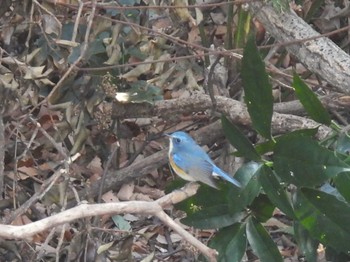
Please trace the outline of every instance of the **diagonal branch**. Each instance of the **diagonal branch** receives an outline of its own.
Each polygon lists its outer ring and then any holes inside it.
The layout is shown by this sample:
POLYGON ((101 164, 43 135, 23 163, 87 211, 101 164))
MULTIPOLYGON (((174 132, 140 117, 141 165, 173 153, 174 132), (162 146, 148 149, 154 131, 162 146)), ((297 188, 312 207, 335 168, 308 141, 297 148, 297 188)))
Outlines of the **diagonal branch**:
POLYGON ((316 74, 342 92, 350 94, 350 71, 347 69, 350 68, 350 56, 346 53, 328 38, 324 37, 305 41, 302 40, 320 36, 320 34, 313 29, 301 18, 293 11, 289 11, 281 12, 272 7, 272 5, 262 1, 257 2, 253 2, 249 4, 250 9, 254 15, 265 27, 268 32, 278 41, 282 43, 300 40, 298 43, 286 46, 286 49, 295 56, 311 71, 316 74))
POLYGON ((55 215, 24 225, 18 226, 0 224, 0 237, 8 239, 27 239, 32 237, 37 234, 49 229, 78 219, 100 215, 112 215, 126 213, 136 213, 156 216, 166 225, 171 228, 201 252, 211 261, 216 261, 217 252, 202 243, 183 228, 167 215, 162 209, 166 206, 180 202, 196 194, 200 184, 194 183, 189 183, 184 187, 169 194, 155 201, 150 202, 142 201, 131 201, 114 203, 92 204, 83 204, 59 213, 55 215))

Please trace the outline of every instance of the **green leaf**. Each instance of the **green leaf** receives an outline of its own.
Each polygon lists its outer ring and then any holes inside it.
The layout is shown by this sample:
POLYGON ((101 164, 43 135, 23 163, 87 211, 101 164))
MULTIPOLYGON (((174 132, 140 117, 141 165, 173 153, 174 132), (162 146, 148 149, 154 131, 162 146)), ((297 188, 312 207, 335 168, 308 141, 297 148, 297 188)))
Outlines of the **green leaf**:
POLYGON ((302 226, 308 230, 311 236, 317 239, 325 245, 332 246, 335 250, 350 254, 350 223, 349 225, 350 217, 350 205, 344 202, 339 200, 334 196, 315 189, 304 188, 297 192, 296 202, 294 206, 295 208, 295 213, 302 226))
POLYGON ((275 9, 279 12, 283 12, 289 10, 289 2, 286 0, 272 0, 272 4, 275 9))
POLYGON ((333 152, 321 146, 315 141, 308 137, 301 135, 293 135, 289 136, 287 135, 276 143, 274 158, 274 167, 277 175, 284 181, 300 186, 316 186, 335 176, 341 172, 350 171, 350 167, 345 163, 336 157, 333 152))
POLYGON ((271 139, 271 122, 273 110, 273 103, 272 88, 265 70, 265 65, 262 60, 256 46, 254 37, 250 36, 245 47, 242 62, 242 77, 245 94, 245 101, 247 105, 248 111, 251 117, 253 126, 262 136, 268 139, 271 139))
POLYGON ((77 46, 73 48, 72 47, 72 51, 68 57, 67 61, 69 64, 73 64, 79 57, 81 55, 81 51, 82 47, 83 46, 79 45, 77 46))
POLYGON ((218 261, 223 262, 238 262, 242 261, 243 256, 245 252, 247 244, 247 239, 245 234, 246 228, 245 224, 236 223, 234 225, 220 229, 220 230, 210 242, 208 245, 218 251, 219 254, 218 261))
POLYGON ((309 89, 309 88, 296 73, 294 73, 293 82, 293 87, 297 96, 307 112, 312 119, 318 122, 326 125, 330 125, 331 123, 331 119, 327 111, 312 90, 309 89))
POLYGON ((317 189, 325 193, 336 197, 338 200, 346 202, 346 201, 343 196, 339 193, 339 191, 328 182, 327 182, 317 189))
POLYGON ((243 187, 240 189, 236 187, 230 187, 228 194, 228 202, 231 215, 232 214, 239 211, 243 210, 246 206, 250 205, 255 198, 261 191, 261 187, 258 181, 256 172, 261 164, 257 164, 256 162, 250 162, 245 164, 236 172, 235 177, 239 179, 242 183, 243 187))
POLYGON ((221 119, 222 124, 224 133, 226 137, 229 141, 238 151, 242 156, 246 158, 251 160, 260 161, 261 159, 260 155, 257 153, 253 145, 238 128, 234 125, 224 116, 222 116, 221 119))
POLYGON ((199 229, 211 229, 220 228, 232 225, 242 220, 246 216, 246 212, 242 212, 233 214, 230 214, 229 211, 228 206, 224 204, 219 205, 210 207, 206 207, 194 213, 189 215, 185 218, 180 221, 188 226, 192 226, 199 229))
POLYGON ((334 178, 334 182, 337 189, 340 194, 344 197, 346 201, 350 203, 350 174, 349 172, 345 172, 338 175, 338 176, 334 178))
POLYGON ((259 258, 261 262, 269 262, 273 261, 276 262, 280 261, 282 262, 282 258, 276 245, 271 238, 265 228, 252 217, 249 217, 247 225, 247 238, 254 252, 259 258))
POLYGON ((258 177, 259 181, 263 188, 265 192, 273 204, 277 207, 288 216, 291 218, 295 218, 295 217, 292 205, 290 200, 286 193, 285 189, 282 187, 274 173, 271 169, 265 165, 261 166, 257 173, 258 173, 258 177))
POLYGON ((273 140, 269 140, 267 141, 256 145, 255 149, 258 153, 258 154, 262 155, 266 153, 271 152, 273 151, 276 143, 277 142, 273 140))
MULTIPOLYGON (((286 135, 281 135, 277 137, 274 137, 274 140, 270 140, 257 145, 256 146, 255 148, 259 155, 262 155, 268 152, 272 152, 274 150, 276 143, 277 142, 282 139, 286 135)), ((304 129, 293 131, 287 134, 288 135, 296 135, 298 134, 311 137, 317 134, 318 130, 318 127, 311 129, 304 129)))
MULTIPOLYGON (((204 184, 202 184, 198 190, 197 194, 175 205, 177 209, 185 211, 187 215, 191 215, 205 209, 210 207, 214 207, 220 205, 227 205, 227 195, 231 186, 227 184, 227 186, 220 187, 220 190, 215 189, 204 184), (212 197, 208 198, 208 196, 209 195, 212 197)), ((169 187, 169 193, 175 189, 180 187, 176 185, 182 185, 184 180, 178 179, 171 183, 176 186, 169 187)))
POLYGON ((329 246, 328 246, 326 250, 326 261, 337 262, 349 262, 350 260, 350 256, 336 250, 329 246))
MULTIPOLYGON (((337 198, 337 195, 330 194, 319 190, 308 188, 302 188, 301 191, 302 193, 309 202, 322 213, 322 215, 327 217, 339 225, 350 234, 350 204, 343 201, 337 198)), ((350 245, 349 250, 350 252, 350 245)))
POLYGON ((127 54, 140 60, 142 60, 142 61, 147 59, 149 54, 146 53, 140 50, 139 46, 135 46, 134 45, 130 46, 127 50, 127 54))
POLYGON ((203 184, 197 192, 197 194, 175 205, 177 209, 185 211, 188 216, 181 221, 185 224, 197 228, 209 229, 207 228, 219 228, 231 225, 241 220, 245 215, 246 217, 246 212, 242 212, 239 210, 234 213, 229 210, 229 203, 233 201, 227 197, 232 188, 236 188, 224 183, 220 185, 220 190, 215 189, 203 184))
POLYGON ((350 138, 348 132, 342 132, 339 136, 336 142, 335 150, 340 153, 346 155, 348 155, 350 152, 350 138))
POLYGON ((250 209, 254 215, 255 218, 260 222, 265 222, 272 217, 273 212, 275 208, 275 207, 269 199, 266 194, 260 194, 259 196, 255 198, 253 202, 250 206, 250 209))
POLYGON ((241 6, 237 6, 238 20, 237 26, 235 32, 234 42, 235 44, 235 48, 242 48, 244 45, 246 41, 247 36, 250 30, 251 18, 251 17, 250 13, 241 6))
POLYGON ((127 231, 131 231, 131 227, 129 222, 125 220, 123 216, 118 215, 114 215, 113 217, 112 215, 112 219, 116 226, 119 230, 127 231))
POLYGON ((317 248, 319 244, 319 241, 315 240, 314 238, 310 236, 309 232, 297 221, 295 221, 294 224, 294 228, 295 238, 302 253, 306 258, 308 262, 317 262, 317 248))

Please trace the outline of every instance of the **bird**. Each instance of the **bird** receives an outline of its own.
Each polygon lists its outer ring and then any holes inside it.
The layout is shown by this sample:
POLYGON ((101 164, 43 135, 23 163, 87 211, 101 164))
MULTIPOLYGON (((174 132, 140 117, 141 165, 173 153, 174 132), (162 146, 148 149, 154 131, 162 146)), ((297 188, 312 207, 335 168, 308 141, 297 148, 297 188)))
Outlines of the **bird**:
POLYGON ((214 164, 214 163, 208 155, 193 139, 190 135, 182 131, 178 131, 171 134, 166 134, 169 138, 170 142, 168 156, 170 165, 176 174, 186 181, 199 181, 211 187, 218 189, 217 183, 215 178, 219 177, 231 183, 237 187, 241 187, 241 183, 226 173, 214 164))

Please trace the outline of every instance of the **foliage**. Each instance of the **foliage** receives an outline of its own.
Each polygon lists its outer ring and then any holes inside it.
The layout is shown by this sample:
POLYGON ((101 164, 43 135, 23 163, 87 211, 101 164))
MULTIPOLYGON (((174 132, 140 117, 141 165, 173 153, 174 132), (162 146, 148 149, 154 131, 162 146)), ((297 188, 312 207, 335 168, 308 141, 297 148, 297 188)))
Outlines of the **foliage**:
MULTIPOLYGON (((80 200, 99 201, 116 201, 128 195, 116 185, 111 189, 124 192, 117 197, 115 192, 106 193, 106 187, 113 187, 109 183, 102 184, 101 189, 105 194, 98 198, 97 191, 91 192, 90 188, 96 186, 108 174, 117 175, 116 170, 129 166, 159 149, 160 144, 153 145, 154 135, 179 122, 177 118, 164 120, 151 117, 140 121, 124 116, 113 116, 113 106, 128 103, 137 104, 141 109, 150 108, 156 101, 204 90, 199 83, 203 81, 203 68, 201 60, 203 53, 188 47, 199 40, 197 23, 192 17, 200 15, 201 11, 188 8, 175 8, 164 2, 159 6, 136 0, 109 1, 43 0, 3 0, 0 6, 0 48, 1 52, 0 79, 0 148, 0 199, 2 223, 25 225, 75 205, 78 194, 80 200), (112 157, 114 148, 119 151, 112 157)), ((3 261, 22 260, 29 256, 33 260, 52 261, 56 260, 89 261, 116 259, 116 253, 125 251, 129 257, 136 239, 140 247, 137 253, 143 255, 155 246, 147 242, 163 236, 162 224, 148 228, 152 222, 145 218, 116 216, 104 219, 93 218, 84 222, 67 224, 58 231, 52 230, 50 234, 38 234, 32 242, 17 240, 6 252, 10 257, 2 257, 3 261), (141 225, 147 232, 140 238, 134 234, 136 223, 138 231, 141 225), (102 228, 112 229, 109 233, 104 232, 102 228), (99 251, 101 258, 94 257, 99 251), (40 252, 35 252, 40 245, 40 252)), ((152 165, 153 178, 142 184, 144 190, 136 199, 156 199, 163 193, 157 168, 152 165), (152 197, 150 192, 157 192, 152 197)), ((208 30, 207 24, 203 22, 206 35, 213 36, 212 29, 208 30)), ((221 25, 226 21, 223 15, 216 23, 221 25)), ((180 242, 179 235, 170 232, 178 238, 174 243, 180 242)), ((190 256, 195 255, 189 251, 184 251, 190 256)), ((157 162, 158 167, 163 167, 163 163, 157 162)), ((134 187, 127 187, 133 194, 134 187)), ((177 252, 174 257, 183 255, 177 252)), ((185 5, 179 2, 174 5, 185 5)))
MULTIPOLYGON (((292 222, 284 233, 291 235, 309 261, 315 261, 319 242, 327 247, 327 257, 333 261, 349 261, 347 245, 350 192, 349 152, 350 142, 348 133, 334 133, 332 138, 320 143, 313 138, 318 129, 300 130, 280 136, 273 136, 271 132, 272 102, 271 86, 253 39, 248 36, 252 26, 252 18, 244 5, 235 5, 230 1, 225 5, 187 9, 182 1, 174 1, 173 6, 153 6, 149 3, 136 0, 109 1, 43 0, 3 0, 0 9, 1 36, 0 95, 2 101, 0 121, 4 120, 5 128, 4 160, 5 168, 5 190, 0 192, 3 222, 24 225, 69 207, 68 201, 77 197, 90 200, 97 195, 85 195, 105 174, 107 160, 114 147, 118 148, 117 158, 112 160, 113 170, 130 165, 143 150, 145 157, 159 148, 157 142, 146 145, 152 138, 147 135, 161 132, 171 126, 178 129, 188 126, 188 119, 179 124, 177 116, 162 119, 153 117, 149 122, 112 117, 113 102, 140 104, 145 108, 162 99, 181 97, 185 99, 199 90, 203 92, 202 83, 207 81, 204 73, 214 58, 209 47, 215 43, 216 53, 224 43, 227 50, 243 47, 249 37, 242 62, 242 73, 245 90, 245 100, 255 129, 266 141, 255 145, 234 125, 226 118, 222 116, 222 124, 227 138, 237 150, 235 154, 250 160, 234 175, 244 185, 241 190, 223 183, 220 191, 202 185, 197 195, 176 206, 187 212, 187 217, 181 221, 196 228, 214 228, 219 230, 209 244, 220 252, 220 261, 240 261, 249 248, 263 261, 281 261, 274 236, 267 225, 277 209, 292 222), (67 171, 53 184, 47 182, 63 168, 67 171), (78 153, 81 157, 71 165, 69 157, 78 153), (93 3, 99 4, 94 14, 92 7, 93 3), (22 213, 16 217, 11 217, 18 210, 22 213)), ((37 234, 32 242, 18 241, 10 248, 20 261, 26 256, 47 261, 69 258, 73 260, 89 256, 90 261, 96 261, 95 252, 105 257, 114 252, 129 258, 136 247, 141 253, 155 247, 148 242, 168 232, 148 219, 119 215, 112 217, 65 225, 60 233, 54 229, 49 233, 37 234), (144 227, 138 231, 142 237, 134 237, 135 226, 140 229, 140 224, 144 227), (101 231, 102 226, 114 232, 101 231)), ((296 94, 310 116, 321 124, 332 125, 330 117, 317 98, 296 73, 293 82, 296 94)), ((224 52, 226 66, 215 72, 214 90, 233 82, 238 62, 231 59, 230 52, 224 52)), ((138 182, 138 188, 147 198, 155 199, 161 195, 164 177, 153 171, 152 177, 138 182)), ((312 3, 306 19, 312 21, 325 1, 319 0, 312 3)), ((272 0, 275 7, 283 12, 288 5, 288 1, 272 0)), ((132 186, 125 185, 123 197, 131 194, 132 186)), ((103 196, 110 201, 119 199, 111 192, 103 196)), ((137 191, 137 200, 142 195, 137 191)), ((322 8, 327 15, 327 8, 322 8)))
MULTIPOLYGON (((350 161, 346 154, 349 150, 349 136, 344 133, 338 133, 335 129, 332 135, 332 143, 318 142, 314 137, 316 129, 310 130, 301 130, 270 138, 272 110, 271 87, 268 83, 268 77, 263 67, 259 53, 254 43, 254 39, 250 37, 244 51, 242 71, 247 106, 256 131, 266 138, 266 142, 254 146, 224 115, 222 119, 223 129, 229 141, 237 150, 237 154, 251 161, 243 165, 234 176, 243 184, 241 190, 224 184, 221 191, 208 188, 199 191, 198 195, 179 206, 183 208, 192 204, 198 207, 195 211, 190 212, 183 223, 199 228, 218 228, 220 232, 211 240, 211 246, 220 251, 219 261, 240 261, 246 251, 248 243, 256 256, 262 261, 282 261, 282 257, 273 238, 264 227, 264 223, 272 217, 273 211, 277 207, 291 221, 289 233, 295 240, 308 261, 316 261, 318 243, 323 244, 326 249, 326 255, 337 261, 350 260, 350 226, 350 204, 349 200, 350 184, 350 161), (215 196, 208 202, 208 195, 215 196), (267 151, 271 157, 264 155, 267 151)), ((323 124, 331 125, 330 117, 315 95, 299 77, 295 74, 293 84, 299 99, 312 119, 323 124)))

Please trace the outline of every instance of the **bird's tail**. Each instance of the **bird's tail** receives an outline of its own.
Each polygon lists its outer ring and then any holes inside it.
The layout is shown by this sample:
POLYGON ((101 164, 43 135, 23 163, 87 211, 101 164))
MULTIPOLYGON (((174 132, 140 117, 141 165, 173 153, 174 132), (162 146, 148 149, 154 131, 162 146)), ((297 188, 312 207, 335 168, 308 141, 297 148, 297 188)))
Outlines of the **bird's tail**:
POLYGON ((216 166, 214 166, 213 173, 214 176, 218 176, 224 179, 229 182, 238 187, 241 187, 241 183, 235 179, 230 176, 226 173, 216 166))

